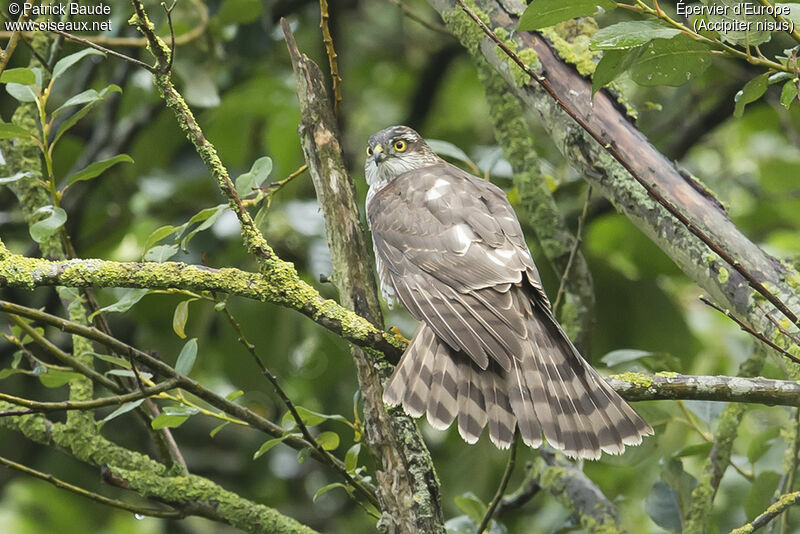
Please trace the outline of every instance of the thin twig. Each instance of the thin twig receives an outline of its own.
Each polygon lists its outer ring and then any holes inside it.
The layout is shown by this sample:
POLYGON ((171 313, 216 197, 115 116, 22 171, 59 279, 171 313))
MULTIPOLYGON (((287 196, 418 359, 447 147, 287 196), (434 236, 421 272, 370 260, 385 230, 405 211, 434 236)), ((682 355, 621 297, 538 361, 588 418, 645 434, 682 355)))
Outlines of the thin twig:
POLYGON ((329 27, 329 20, 330 18, 327 0, 320 0, 320 6, 321 16, 320 27, 322 31, 323 39, 329 63, 334 99, 334 114, 338 116, 340 112, 340 108, 342 100, 341 88, 342 80, 339 70, 338 63, 338 56, 335 51, 333 42, 329 27))
POLYGON ((724 314, 740 326, 741 329, 772 348, 796 363, 800 363, 800 359, 767 338, 763 333, 756 331, 734 315, 730 310, 724 309, 713 302, 704 296, 701 295, 699 298, 702 302, 711 307, 724 314))
POLYGON ((137 59, 128 56, 102 46, 82 37, 73 35, 55 28, 51 28, 50 31, 63 36, 71 40, 85 45, 103 52, 107 54, 118 58, 143 68, 152 73, 157 73, 154 67, 137 59))
MULTIPOLYGON (((348 483, 354 487, 358 485, 346 468, 338 469, 339 465, 333 461, 334 457, 331 453, 323 448, 310 432, 293 403, 280 385, 278 380, 265 365, 257 353, 253 344, 248 341, 241 327, 226 306, 223 311, 237 335, 237 339, 251 355, 262 373, 272 385, 275 391, 293 417, 298 428, 303 436, 320 454, 330 459, 329 465, 335 468, 348 483)), ((370 503, 380 510, 380 504, 377 498, 371 494, 365 494, 370 503)))
POLYGON ((603 135, 591 128, 587 121, 562 98, 546 78, 541 76, 530 67, 495 34, 462 0, 456 0, 467 15, 475 21, 488 37, 496 43, 524 72, 547 92, 555 101, 560 108, 565 112, 589 135, 598 143, 646 190, 648 194, 684 225, 687 229, 704 243, 722 259, 746 279, 752 288, 763 296, 795 324, 800 324, 800 320, 797 315, 790 310, 786 304, 770 291, 742 266, 740 262, 733 258, 710 238, 660 192, 655 184, 650 183, 638 174, 632 166, 619 151, 614 143, 604 139, 603 135))
POLYGON ((271 205, 272 199, 282 188, 297 177, 304 173, 308 168, 308 164, 304 164, 285 178, 281 180, 272 182, 266 186, 258 187, 262 194, 254 199, 248 199, 242 201, 245 206, 256 205, 266 198, 268 209, 271 205))
POLYGON ((179 510, 163 510, 132 505, 119 500, 109 498, 68 483, 57 478, 50 474, 41 472, 0 456, 0 463, 8 467, 34 477, 45 481, 61 489, 64 489, 103 504, 145 516, 180 519, 186 517, 185 513, 179 510))
POLYGON ((174 60, 175 51, 176 47, 175 40, 175 35, 172 18, 172 12, 178 0, 173 0, 172 6, 168 7, 167 8, 166 3, 162 2, 161 5, 164 9, 166 13, 169 28, 170 32, 170 47, 169 62, 167 70, 169 72, 171 72, 174 60))
POLYGON ((769 312, 760 302, 756 301, 755 304, 764 314, 764 315, 782 334, 788 338, 793 342, 798 345, 800 345, 800 337, 798 334, 790 332, 780 324, 780 322, 772 316, 769 312))
POLYGON ((488 526, 494 513, 498 506, 506 490, 515 466, 516 460, 516 455, 519 438, 519 433, 518 429, 515 433, 514 439, 510 449, 508 461, 504 472, 494 497, 490 503, 477 529, 476 534, 482 534, 488 526))
POLYGON ((562 275, 556 298, 553 304, 553 313, 557 315, 561 301, 565 292, 567 283, 573 263, 582 243, 584 227, 591 201, 592 187, 590 184, 587 189, 586 198, 582 211, 578 219, 578 226, 576 234, 575 242, 570 252, 567 264, 562 275))
POLYGON ((388 0, 402 11, 404 15, 420 24, 424 27, 438 33, 452 37, 452 34, 444 26, 428 21, 414 12, 401 0, 388 0))
POLYGON ((0 417, 15 416, 36 413, 63 411, 84 411, 108 406, 119 405, 153 396, 176 387, 179 383, 179 379, 169 379, 155 386, 138 391, 116 396, 99 398, 85 401, 40 402, 0 393, 0 400, 9 402, 16 405, 26 407, 26 410, 16 410, 0 411, 0 417))
MULTIPOLYGON (((260 415, 209 390, 193 379, 178 373, 169 365, 145 352, 104 333, 96 328, 76 323, 49 313, 6 301, 0 300, 0 312, 22 316, 54 326, 62 330, 97 342, 123 354, 130 353, 140 362, 163 376, 179 380, 177 386, 198 397, 219 410, 244 421, 254 428, 274 437, 285 437, 283 428, 260 415)), ((321 455, 303 438, 285 438, 284 443, 298 450, 309 448, 313 457, 328 465, 331 461, 337 465, 336 469, 346 469, 340 460, 321 455)), ((369 495, 374 498, 374 488, 367 482, 357 482, 355 488, 365 496, 369 495)))

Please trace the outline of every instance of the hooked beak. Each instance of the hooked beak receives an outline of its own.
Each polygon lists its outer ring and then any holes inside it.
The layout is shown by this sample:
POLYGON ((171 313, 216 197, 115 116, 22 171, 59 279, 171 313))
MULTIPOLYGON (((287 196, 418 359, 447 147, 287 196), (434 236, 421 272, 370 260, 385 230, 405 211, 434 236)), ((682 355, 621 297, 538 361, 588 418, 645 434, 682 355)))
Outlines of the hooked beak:
POLYGON ((383 146, 381 144, 377 144, 373 149, 373 157, 376 164, 381 162, 388 157, 384 150, 383 146))

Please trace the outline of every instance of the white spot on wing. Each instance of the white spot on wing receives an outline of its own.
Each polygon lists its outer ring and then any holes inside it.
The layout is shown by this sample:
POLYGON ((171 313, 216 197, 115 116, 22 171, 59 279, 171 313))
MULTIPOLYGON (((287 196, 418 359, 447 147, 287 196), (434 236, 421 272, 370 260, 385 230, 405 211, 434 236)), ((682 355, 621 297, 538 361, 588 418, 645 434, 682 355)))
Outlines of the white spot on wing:
POLYGON ((507 260, 511 259, 514 255, 515 255, 516 251, 512 249, 498 249, 494 251, 497 255, 507 260))
POLYGON ((435 181, 433 187, 426 193, 425 198, 426 201, 430 201, 438 199, 442 197, 444 193, 444 190, 450 187, 450 183, 446 180, 440 178, 435 181))
POLYGON ((500 266, 504 266, 505 264, 500 258, 496 257, 496 252, 498 251, 491 251, 487 253, 487 258, 493 262, 494 263, 500 266))

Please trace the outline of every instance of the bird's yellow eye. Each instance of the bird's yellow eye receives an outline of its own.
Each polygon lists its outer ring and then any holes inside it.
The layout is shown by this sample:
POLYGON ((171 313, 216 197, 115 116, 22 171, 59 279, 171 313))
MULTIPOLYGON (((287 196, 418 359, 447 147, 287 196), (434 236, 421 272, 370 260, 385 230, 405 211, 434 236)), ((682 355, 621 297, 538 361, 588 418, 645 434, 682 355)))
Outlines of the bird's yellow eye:
POLYGON ((407 148, 407 144, 403 139, 395 141, 395 142, 393 146, 396 151, 401 152, 405 151, 407 148))
POLYGON ((372 156, 373 152, 373 148, 371 146, 367 146, 366 151, 367 157, 368 157, 372 156))

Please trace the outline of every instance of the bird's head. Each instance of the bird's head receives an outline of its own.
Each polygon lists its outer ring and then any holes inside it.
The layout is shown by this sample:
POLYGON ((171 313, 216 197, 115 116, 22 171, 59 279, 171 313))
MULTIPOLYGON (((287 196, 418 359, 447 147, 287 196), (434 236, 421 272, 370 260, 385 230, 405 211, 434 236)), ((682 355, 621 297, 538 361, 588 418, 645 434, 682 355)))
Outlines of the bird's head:
POLYGON ((372 186, 384 185, 406 172, 435 164, 442 161, 433 151, 417 132, 407 126, 392 126, 376 133, 370 137, 366 150, 365 174, 368 183, 372 186))

